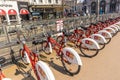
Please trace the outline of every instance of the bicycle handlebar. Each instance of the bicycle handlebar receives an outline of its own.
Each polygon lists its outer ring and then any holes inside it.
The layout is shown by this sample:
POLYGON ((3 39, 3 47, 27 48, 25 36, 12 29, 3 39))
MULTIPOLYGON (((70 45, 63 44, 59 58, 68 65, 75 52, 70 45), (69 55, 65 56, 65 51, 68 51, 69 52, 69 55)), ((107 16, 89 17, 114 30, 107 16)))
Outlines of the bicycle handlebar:
POLYGON ((0 64, 6 63, 4 62, 6 61, 5 57, 1 56, 3 57, 0 57, 0 64))

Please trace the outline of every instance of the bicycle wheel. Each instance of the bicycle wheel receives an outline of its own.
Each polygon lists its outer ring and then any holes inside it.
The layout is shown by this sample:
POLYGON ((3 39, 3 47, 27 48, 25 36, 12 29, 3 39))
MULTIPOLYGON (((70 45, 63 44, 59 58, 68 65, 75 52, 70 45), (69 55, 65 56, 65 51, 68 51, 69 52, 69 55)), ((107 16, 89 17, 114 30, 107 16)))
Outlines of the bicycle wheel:
POLYGON ((50 55, 51 54, 49 45, 47 41, 44 41, 42 44, 42 48, 45 53, 45 54, 50 55))
POLYGON ((93 57, 97 55, 99 51, 99 49, 89 49, 82 43, 80 43, 79 47, 82 54, 87 57, 93 57))
POLYGON ((58 36, 56 40, 57 42, 58 43, 62 45, 62 47, 66 47, 65 46, 66 41, 65 41, 63 36, 58 36))
POLYGON ((107 43, 105 44, 108 44, 111 40, 111 38, 106 38, 107 43))
MULTIPOLYGON (((70 74, 70 75, 74 75, 79 73, 81 68, 81 65, 75 64, 72 63, 68 61, 66 57, 64 57, 63 53, 61 56, 61 61, 64 68, 66 72, 70 74)), ((71 53, 70 51, 69 53, 71 53)))
POLYGON ((99 43, 100 49, 98 50, 101 50, 105 48, 105 43, 101 44, 102 43, 99 43))

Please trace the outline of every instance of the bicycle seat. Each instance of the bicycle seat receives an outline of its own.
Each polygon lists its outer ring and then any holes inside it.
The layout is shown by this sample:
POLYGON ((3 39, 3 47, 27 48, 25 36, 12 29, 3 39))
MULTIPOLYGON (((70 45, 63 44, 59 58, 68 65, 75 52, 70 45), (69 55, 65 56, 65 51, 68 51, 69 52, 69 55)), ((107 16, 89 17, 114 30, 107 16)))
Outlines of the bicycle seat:
POLYGON ((12 30, 8 32, 9 34, 17 32, 17 30, 13 29, 15 30, 12 30))
POLYGON ((83 30, 87 30, 87 27, 85 27, 81 26, 81 27, 83 30))
POLYGON ((73 32, 65 31, 63 32, 66 37, 71 36, 73 34, 71 33, 73 32))
POLYGON ((46 40, 35 40, 31 43, 35 45, 41 44, 46 40))
POLYGON ((0 57, 0 64, 1 64, 5 63, 6 59, 4 57, 0 57))

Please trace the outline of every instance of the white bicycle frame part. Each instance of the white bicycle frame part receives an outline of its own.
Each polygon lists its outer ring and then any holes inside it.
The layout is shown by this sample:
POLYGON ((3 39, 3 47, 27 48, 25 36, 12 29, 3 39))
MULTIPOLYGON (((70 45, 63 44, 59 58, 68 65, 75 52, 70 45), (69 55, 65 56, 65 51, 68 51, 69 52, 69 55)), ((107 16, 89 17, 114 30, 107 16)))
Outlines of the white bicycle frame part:
POLYGON ((23 62, 27 64, 30 64, 30 60, 26 51, 24 51, 22 58, 23 62))
POLYGON ((52 72, 48 66, 47 64, 42 61, 38 61, 35 66, 37 73, 38 77, 39 75, 40 80, 55 80, 55 78, 52 72), (44 74, 43 75, 43 73, 44 73, 44 74))
POLYGON ((100 49, 99 44, 93 39, 89 38, 85 38, 81 40, 83 41, 82 42, 87 48, 92 49, 100 49), (86 41, 89 41, 89 43, 86 43, 86 41))
POLYGON ((52 52, 52 46, 50 42, 48 44, 49 46, 49 50, 51 54, 52 52))
POLYGON ((9 78, 8 78, 4 78, 1 80, 13 80, 9 78))
POLYGON ((62 49, 63 54, 63 58, 64 56, 66 60, 67 59, 70 63, 75 64, 82 65, 82 62, 80 57, 77 52, 73 49, 69 47, 66 47, 62 49), (66 54, 69 53, 69 56, 66 54))
POLYGON ((98 34, 92 34, 91 37, 93 39, 98 43, 102 43, 103 44, 108 42, 106 40, 102 35, 98 34), (96 38, 97 37, 99 38, 96 38))
POLYGON ((105 30, 101 30, 97 33, 100 34, 105 38, 112 38, 112 37, 111 33, 105 30), (102 35, 105 34, 107 35, 102 35))

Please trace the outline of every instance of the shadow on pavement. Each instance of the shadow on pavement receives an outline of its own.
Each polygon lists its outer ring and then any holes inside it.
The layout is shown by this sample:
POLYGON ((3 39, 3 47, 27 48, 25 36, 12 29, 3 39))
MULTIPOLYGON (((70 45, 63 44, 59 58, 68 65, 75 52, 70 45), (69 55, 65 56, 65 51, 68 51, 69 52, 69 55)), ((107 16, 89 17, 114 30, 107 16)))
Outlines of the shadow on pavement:
POLYGON ((17 68, 15 74, 16 75, 17 75, 21 74, 24 78, 21 80, 36 80, 31 74, 32 69, 27 70, 27 71, 23 69, 26 69, 28 67, 22 63, 18 62, 16 64, 17 68))
POLYGON ((37 80, 32 76, 24 78, 21 80, 37 80))
POLYGON ((64 67, 56 64, 52 61, 54 60, 52 58, 51 61, 45 60, 40 59, 43 61, 49 64, 49 66, 53 68, 63 74, 69 75, 64 69, 64 67))

